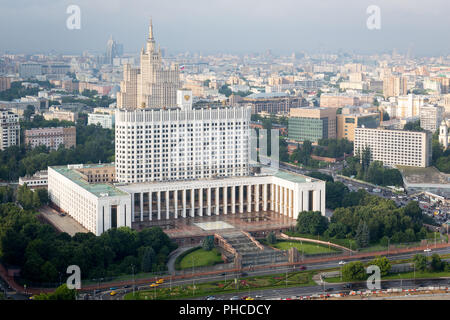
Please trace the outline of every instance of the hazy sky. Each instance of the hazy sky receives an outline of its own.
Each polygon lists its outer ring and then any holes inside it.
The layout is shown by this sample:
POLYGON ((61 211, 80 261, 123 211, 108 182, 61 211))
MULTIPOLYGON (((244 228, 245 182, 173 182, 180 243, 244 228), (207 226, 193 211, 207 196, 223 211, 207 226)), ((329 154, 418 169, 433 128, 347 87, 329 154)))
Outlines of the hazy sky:
POLYGON ((153 18, 155 39, 170 52, 186 51, 207 53, 216 52, 245 53, 260 52, 270 49, 276 53, 288 54, 294 51, 342 51, 367 53, 390 51, 394 48, 403 53, 411 46, 415 55, 429 54, 446 55, 450 53, 450 0, 243 0, 57 0, 0 0, 0 52, 22 53, 33 53, 54 51, 64 53, 80 53, 85 50, 104 51, 110 34, 124 46, 125 52, 137 52, 143 45, 147 35, 149 17, 153 18), (68 30, 65 22, 69 16, 66 12, 67 7, 74 4, 81 8, 81 30, 68 30), (369 5, 378 5, 381 10, 381 30, 370 30, 365 26, 369 15, 365 12, 369 5))

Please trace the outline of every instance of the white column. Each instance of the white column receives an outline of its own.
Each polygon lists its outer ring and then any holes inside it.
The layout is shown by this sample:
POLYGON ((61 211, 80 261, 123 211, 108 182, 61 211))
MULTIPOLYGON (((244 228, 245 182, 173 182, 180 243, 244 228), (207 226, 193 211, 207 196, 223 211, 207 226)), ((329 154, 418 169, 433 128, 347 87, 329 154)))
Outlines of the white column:
POLYGON ((247 195, 247 199, 248 205, 247 212, 251 212, 252 207, 251 203, 252 197, 252 186, 250 185, 248 185, 247 190, 248 190, 247 195))
POLYGON ((288 188, 285 187, 284 190, 284 213, 287 217, 288 213, 288 190, 289 192, 288 188))
MULTIPOLYGON (((131 193, 131 200, 132 198, 131 205, 131 210, 132 222, 135 222, 135 216, 134 218, 135 212, 135 194, 133 193, 131 193)), ((105 229, 106 231, 106 228, 105 229)))
POLYGON ((279 199, 278 194, 278 185, 274 185, 274 211, 278 213, 279 213, 278 203, 279 199))
POLYGON ((202 216, 203 216, 203 188, 200 188, 199 191, 199 215, 202 216))
POLYGON ((232 191, 232 195, 231 199, 232 203, 232 211, 231 209, 232 214, 235 214, 236 212, 235 208, 236 204, 235 198, 236 188, 235 186, 232 186, 231 193, 232 191))
POLYGON ((271 194, 271 198, 270 209, 271 211, 275 211, 275 184, 271 184, 271 191, 270 189, 271 194))
POLYGON ((239 213, 243 213, 244 203, 243 194, 243 190, 244 186, 242 185, 240 185, 239 188, 239 202, 240 200, 239 209, 239 213))
POLYGON ((143 221, 143 210, 144 212, 143 203, 143 192, 141 192, 140 195, 140 221, 143 221))
POLYGON ((158 220, 161 220, 161 191, 158 191, 157 194, 157 214, 158 220))
POLYGON ((215 212, 216 215, 219 215, 219 187, 214 188, 216 189, 215 191, 216 195, 214 196, 216 196, 215 203, 216 207, 215 212))
POLYGON ((165 192, 166 196, 166 219, 168 220, 170 217, 170 213, 169 198, 169 192, 171 191, 167 191, 165 192))
POLYGON ((174 190, 174 205, 175 215, 175 219, 178 219, 178 190, 174 190))
POLYGON ((207 215, 210 216, 211 216, 211 188, 209 188, 211 187, 207 188, 207 215))
POLYGON ((263 211, 267 211, 267 199, 268 201, 267 192, 267 184, 263 184, 263 211))
POLYGON ((223 188, 223 200, 224 210, 223 208, 224 214, 227 214, 227 191, 228 187, 226 186, 224 187, 223 188))
POLYGON ((152 218, 152 192, 150 192, 148 193, 149 205, 149 219, 151 222, 152 218))
POLYGON ((191 189, 191 212, 190 216, 193 217, 195 216, 195 189, 191 189))
POLYGON ((182 192, 182 217, 185 218, 186 218, 186 189, 183 189, 182 192))
POLYGON ((258 184, 254 187, 256 187, 255 198, 256 202, 255 200, 255 212, 259 212, 259 191, 260 185, 258 184))

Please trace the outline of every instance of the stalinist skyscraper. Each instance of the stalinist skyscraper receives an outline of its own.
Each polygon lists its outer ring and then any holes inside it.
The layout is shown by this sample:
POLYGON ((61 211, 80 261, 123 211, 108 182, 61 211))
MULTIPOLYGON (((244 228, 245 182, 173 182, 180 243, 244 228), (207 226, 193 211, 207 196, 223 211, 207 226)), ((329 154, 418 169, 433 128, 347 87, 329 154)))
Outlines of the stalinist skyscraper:
POLYGON ((149 34, 145 48, 142 48, 140 55, 140 68, 135 68, 128 64, 124 65, 124 78, 120 86, 121 88, 117 95, 117 107, 131 109, 140 108, 156 108, 176 106, 176 102, 177 90, 181 88, 181 82, 179 76, 179 68, 177 64, 172 64, 168 67, 163 64, 160 47, 157 48, 153 35, 153 30, 152 21, 150 21, 149 34))

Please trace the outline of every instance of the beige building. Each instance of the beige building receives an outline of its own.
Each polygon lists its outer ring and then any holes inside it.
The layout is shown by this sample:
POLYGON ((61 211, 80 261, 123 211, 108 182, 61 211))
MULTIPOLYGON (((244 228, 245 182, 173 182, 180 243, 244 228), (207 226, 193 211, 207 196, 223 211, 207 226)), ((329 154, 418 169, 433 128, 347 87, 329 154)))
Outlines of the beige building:
POLYGON ((0 92, 3 91, 10 89, 11 85, 11 78, 9 77, 0 77, 0 92))
POLYGON ((51 120, 56 119, 60 121, 67 121, 76 122, 78 118, 78 114, 74 112, 68 111, 58 110, 54 110, 52 111, 45 112, 44 111, 43 116, 45 120, 51 120))
POLYGON ((377 128, 380 123, 380 113, 376 112, 377 113, 362 113, 340 114, 337 115, 337 138, 340 139, 346 138, 350 141, 354 141, 355 132, 355 128, 361 127, 363 126, 367 128, 377 128))
POLYGON ((179 66, 176 64, 172 64, 168 67, 164 66, 160 47, 157 48, 153 36, 152 22, 150 22, 149 33, 145 49, 143 47, 140 54, 140 68, 135 68, 128 64, 124 65, 124 77, 120 86, 121 88, 117 95, 117 104, 118 108, 129 108, 134 109, 147 107, 152 108, 169 107, 176 106, 176 91, 181 88, 181 83, 179 75, 179 66))
POLYGON ((104 164, 106 165, 93 166, 89 166, 83 167, 76 169, 80 174, 82 179, 89 183, 112 183, 116 181, 115 174, 116 170, 114 164, 104 164))
POLYGON ((40 145, 44 145, 49 148, 54 150, 58 149, 60 145, 64 145, 66 148, 70 148, 76 146, 76 127, 58 127, 54 128, 36 128, 25 130, 25 144, 31 146, 32 149, 40 145))
POLYGON ((406 95, 407 93, 407 79, 404 77, 388 76, 383 79, 383 93, 385 98, 396 96, 406 95))
POLYGON ((1 133, 0 146, 0 150, 4 150, 4 149, 14 145, 20 145, 20 131, 19 116, 16 114, 6 109, 0 109, 0 127, 1 133))
POLYGON ((444 108, 440 106, 429 105, 425 105, 420 108, 420 126, 424 129, 432 132, 433 133, 437 130, 438 130, 441 123, 444 117, 444 108))

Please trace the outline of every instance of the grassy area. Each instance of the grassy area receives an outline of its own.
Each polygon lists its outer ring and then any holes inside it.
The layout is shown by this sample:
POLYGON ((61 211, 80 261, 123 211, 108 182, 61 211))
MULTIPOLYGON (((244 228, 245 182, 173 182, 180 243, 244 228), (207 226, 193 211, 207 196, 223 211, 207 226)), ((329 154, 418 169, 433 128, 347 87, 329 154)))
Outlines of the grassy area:
POLYGON ((303 286, 311 286, 316 284, 311 278, 316 271, 300 271, 286 274, 280 274, 252 277, 237 280, 233 279, 227 279, 227 281, 217 281, 204 283, 183 285, 171 288, 157 288, 136 292, 134 296, 132 292, 124 296, 124 300, 144 300, 179 299, 221 294, 242 292, 251 294, 252 291, 282 287, 303 286))
POLYGON ((297 241, 288 241, 280 240, 275 244, 270 246, 277 248, 281 250, 288 250, 292 247, 296 247, 297 248, 299 252, 304 252, 304 254, 315 254, 332 253, 339 252, 339 250, 337 250, 331 247, 330 248, 325 246, 316 244, 297 241))
MULTIPOLYGON (((413 278, 420 279, 436 278, 443 277, 450 277, 450 273, 449 271, 437 272, 432 272, 426 271, 422 272, 416 271, 414 276, 414 272, 409 272, 390 274, 381 277, 381 280, 390 280, 405 279, 403 280, 410 279, 415 279, 413 278)), ((342 281, 340 277, 329 277, 331 278, 326 278, 325 281, 329 283, 338 283, 345 282, 343 279, 342 281)))
POLYGON ((221 257, 221 253, 215 248, 209 251, 207 251, 202 248, 199 248, 191 252, 190 252, 183 257, 180 262, 180 269, 185 269, 195 267, 207 266, 211 266, 223 262, 221 257))
POLYGON ((352 239, 343 239, 329 238, 322 236, 314 236, 314 235, 298 233, 299 232, 286 231, 285 234, 292 237, 299 237, 309 239, 325 241, 333 243, 351 249, 355 250, 356 246, 356 241, 352 239))

